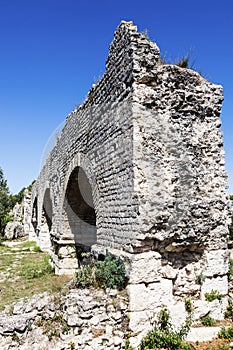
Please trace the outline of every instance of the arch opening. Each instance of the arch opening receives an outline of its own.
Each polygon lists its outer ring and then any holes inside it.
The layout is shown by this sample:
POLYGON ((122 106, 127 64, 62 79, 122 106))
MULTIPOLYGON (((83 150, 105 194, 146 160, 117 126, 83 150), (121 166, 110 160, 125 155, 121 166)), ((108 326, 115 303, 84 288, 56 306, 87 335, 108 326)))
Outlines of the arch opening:
POLYGON ((50 249, 51 245, 50 230, 51 232, 52 226, 52 214, 53 216, 52 202, 50 194, 50 190, 51 189, 47 188, 44 195, 42 209, 41 224, 39 236, 39 245, 41 249, 45 251, 50 249))
POLYGON ((90 250, 91 246, 96 243, 97 234, 96 221, 96 213, 94 208, 94 204, 92 190, 90 183, 84 171, 81 167, 77 166, 72 172, 69 178, 65 194, 65 199, 64 206, 66 219, 65 228, 66 234, 70 232, 74 239, 76 247, 77 255, 80 249, 86 251, 90 250))
POLYGON ((37 196, 34 201, 32 211, 31 222, 34 229, 35 233, 37 232, 38 220, 38 203, 37 196))
POLYGON ((47 225, 47 231, 50 232, 52 227, 52 201, 50 195, 50 190, 51 189, 47 188, 44 195, 43 205, 42 212, 42 220, 44 225, 47 225))

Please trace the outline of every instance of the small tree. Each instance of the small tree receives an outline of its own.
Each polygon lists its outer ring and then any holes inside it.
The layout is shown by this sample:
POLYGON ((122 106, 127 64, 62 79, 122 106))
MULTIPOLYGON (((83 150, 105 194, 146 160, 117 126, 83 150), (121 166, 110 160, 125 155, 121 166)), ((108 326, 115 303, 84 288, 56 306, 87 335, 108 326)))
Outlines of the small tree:
POLYGON ((4 175, 2 170, 0 167, 0 234, 2 234, 4 228, 7 222, 7 217, 10 207, 9 193, 9 189, 7 185, 7 181, 4 179, 4 175))

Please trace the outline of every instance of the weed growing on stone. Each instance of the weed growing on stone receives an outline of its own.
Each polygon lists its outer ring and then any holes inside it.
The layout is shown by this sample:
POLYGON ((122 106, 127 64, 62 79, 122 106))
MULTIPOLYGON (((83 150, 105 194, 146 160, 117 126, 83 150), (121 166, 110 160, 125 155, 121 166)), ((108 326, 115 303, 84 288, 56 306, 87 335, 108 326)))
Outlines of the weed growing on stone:
POLYGON ((228 305, 226 309, 225 316, 225 318, 233 318, 233 303, 232 299, 229 299, 228 301, 228 305))
POLYGON ((142 340, 140 346, 140 350, 143 350, 157 348, 168 348, 172 350, 176 350, 181 348, 183 340, 189 331, 191 324, 191 320, 188 316, 185 322, 177 332, 174 328, 170 321, 170 316, 167 310, 161 310, 158 317, 158 321, 154 329, 149 332, 142 340))
POLYGON ((12 340, 16 342, 19 342, 20 340, 20 339, 17 333, 15 331, 12 335, 12 340))
POLYGON ((74 350, 75 348, 75 343, 72 341, 70 341, 68 345, 70 350, 74 350))
POLYGON ((222 299, 222 295, 217 291, 216 290, 212 290, 211 293, 205 293, 205 297, 206 301, 209 301, 210 302, 214 300, 220 300, 222 299))
POLYGON ((227 339, 231 339, 233 336, 233 327, 222 327, 220 331, 218 336, 220 337, 218 338, 227 339))
MULTIPOLYGON (((40 327, 44 328, 43 329, 43 334, 47 335, 49 340, 50 340, 54 337, 60 337, 60 334, 66 334, 70 331, 70 327, 68 326, 66 321, 64 320, 62 315, 60 312, 56 312, 53 318, 49 320, 45 321, 47 320, 40 319, 40 327)), ((37 325, 38 327, 38 322, 37 325)))
POLYGON ((12 316, 14 311, 14 305, 13 304, 9 306, 8 313, 11 317, 12 316))
POLYGON ((216 322, 215 321, 214 319, 207 315, 202 317, 201 316, 200 320, 202 324, 202 325, 207 326, 214 326, 216 322))
POLYGON ((206 277, 201 273, 197 276, 197 280, 199 284, 202 284, 205 280, 206 277))
POLYGON ((130 344, 130 340, 128 339, 126 339, 124 347, 125 350, 133 350, 133 348, 130 344))
POLYGON ((188 314, 191 314, 193 310, 193 306, 192 301, 191 299, 185 299, 185 309, 188 314))

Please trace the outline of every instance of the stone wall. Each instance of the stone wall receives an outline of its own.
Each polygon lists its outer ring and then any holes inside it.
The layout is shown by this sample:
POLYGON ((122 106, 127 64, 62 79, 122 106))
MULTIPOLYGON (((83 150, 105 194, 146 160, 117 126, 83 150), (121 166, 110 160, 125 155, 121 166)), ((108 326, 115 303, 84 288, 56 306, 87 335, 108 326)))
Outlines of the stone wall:
POLYGON ((156 310, 167 307, 178 323, 185 298, 190 297, 195 300, 195 311, 198 316, 203 310, 210 315, 213 310, 205 300, 205 293, 216 290, 223 296, 217 306, 218 318, 222 318, 227 301, 228 285, 227 275, 229 255, 227 246, 230 217, 226 192, 227 179, 224 167, 224 156, 220 116, 223 97, 222 87, 212 84, 195 71, 161 63, 159 48, 144 35, 137 32, 137 28, 131 23, 122 22, 116 31, 109 52, 105 74, 91 89, 84 103, 67 116, 66 123, 33 188, 32 202, 33 208, 33 220, 39 243, 42 248, 50 250, 57 273, 72 273, 78 266, 76 254, 80 249, 93 251, 97 256, 105 254, 106 248, 116 255, 121 255, 125 260, 129 277, 128 293, 130 298, 130 326, 135 339, 151 326, 150 321, 156 310))
POLYGON ((24 192, 22 203, 16 203, 16 204, 13 209, 8 215, 12 216, 12 221, 8 222, 5 228, 4 233, 4 238, 7 239, 16 239, 22 237, 29 237, 30 233, 31 231, 32 233, 31 214, 31 193, 26 189, 24 192))

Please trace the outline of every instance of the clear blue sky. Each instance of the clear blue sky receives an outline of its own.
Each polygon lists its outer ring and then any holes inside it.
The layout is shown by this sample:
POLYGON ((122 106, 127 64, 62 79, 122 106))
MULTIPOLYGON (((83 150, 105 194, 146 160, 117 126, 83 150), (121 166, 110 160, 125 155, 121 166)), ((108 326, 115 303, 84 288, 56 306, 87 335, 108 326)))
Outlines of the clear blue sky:
POLYGON ((0 0, 0 126, 0 163, 12 194, 17 192, 37 177, 44 148, 52 132, 78 104, 83 101, 90 87, 104 71, 108 52, 108 47, 113 38, 113 33, 121 20, 133 20, 140 31, 148 28, 150 38, 158 44, 162 53, 171 59, 183 56, 191 50, 192 54, 191 59, 196 69, 213 82, 223 85, 225 97, 222 115, 226 161, 226 167, 229 173, 230 183, 229 193, 233 193, 233 36, 233 0, 216 1, 210 0, 197 0, 193 1, 181 0, 142 0, 116 0, 83 1, 75 0, 0 0))

